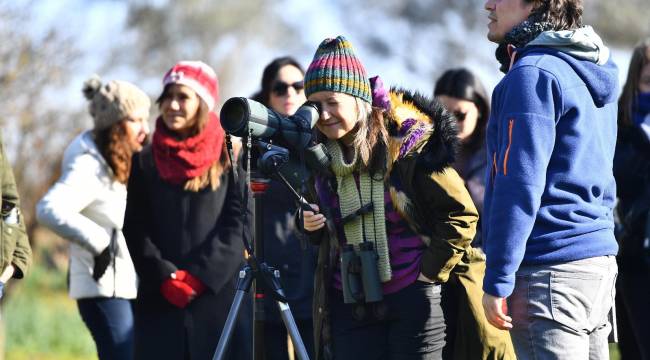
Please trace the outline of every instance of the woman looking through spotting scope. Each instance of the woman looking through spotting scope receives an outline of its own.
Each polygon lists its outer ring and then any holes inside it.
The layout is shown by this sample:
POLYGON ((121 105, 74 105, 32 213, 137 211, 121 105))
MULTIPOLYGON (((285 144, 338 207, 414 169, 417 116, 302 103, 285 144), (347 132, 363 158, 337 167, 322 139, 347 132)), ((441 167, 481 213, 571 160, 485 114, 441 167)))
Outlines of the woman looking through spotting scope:
POLYGON ((318 136, 332 155, 331 176, 317 174, 311 183, 312 208, 323 213, 304 211, 303 227, 312 242, 320 246, 314 296, 315 348, 317 358, 355 359, 360 358, 389 358, 440 359, 444 343, 445 325, 440 302, 440 283, 447 280, 453 267, 462 260, 472 261, 475 253, 469 245, 476 231, 477 212, 461 179, 451 166, 454 159, 453 149, 457 140, 453 117, 436 102, 414 93, 399 89, 386 90, 378 77, 369 80, 364 67, 355 54, 349 41, 341 36, 321 42, 305 77, 305 90, 308 100, 319 103, 322 109, 317 125, 318 136))

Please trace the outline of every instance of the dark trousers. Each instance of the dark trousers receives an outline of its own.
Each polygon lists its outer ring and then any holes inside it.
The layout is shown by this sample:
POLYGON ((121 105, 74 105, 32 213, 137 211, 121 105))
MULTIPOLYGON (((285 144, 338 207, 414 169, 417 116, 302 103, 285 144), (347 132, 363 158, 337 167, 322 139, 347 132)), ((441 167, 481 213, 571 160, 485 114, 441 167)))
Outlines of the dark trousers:
POLYGON ((450 281, 441 285, 442 287, 442 293, 441 305, 443 310, 446 327, 446 332, 445 345, 443 351, 443 359, 455 359, 455 351, 456 337, 458 329, 457 325, 459 316, 458 317, 459 305, 458 307, 462 294, 459 292, 464 290, 458 281, 450 281))
MULTIPOLYGON (((264 324, 265 332, 265 348, 266 360, 289 360, 289 352, 287 344, 287 338, 288 334, 284 323, 271 322, 267 322, 264 324)), ((302 340, 310 359, 313 358, 313 350, 314 346, 313 335, 313 321, 310 319, 296 319, 296 324, 302 340)), ((294 355, 294 359, 299 358, 294 355)))
POLYGON ((95 342, 99 360, 128 360, 133 358, 133 315, 131 301, 119 298, 88 298, 77 300, 78 309, 83 320, 90 332, 95 342))
POLYGON ((620 344, 621 360, 650 360, 650 289, 648 285, 650 282, 650 275, 647 268, 638 267, 646 271, 620 272, 617 281, 617 305, 618 323, 620 344))
POLYGON ((333 290, 330 299, 333 351, 337 360, 356 359, 383 359, 398 360, 415 359, 437 360, 442 359, 442 350, 445 343, 445 325, 441 305, 441 286, 418 281, 395 293, 384 296, 385 316, 379 320, 371 311, 366 311, 365 319, 357 320, 353 315, 353 306, 344 303, 341 291, 333 290))

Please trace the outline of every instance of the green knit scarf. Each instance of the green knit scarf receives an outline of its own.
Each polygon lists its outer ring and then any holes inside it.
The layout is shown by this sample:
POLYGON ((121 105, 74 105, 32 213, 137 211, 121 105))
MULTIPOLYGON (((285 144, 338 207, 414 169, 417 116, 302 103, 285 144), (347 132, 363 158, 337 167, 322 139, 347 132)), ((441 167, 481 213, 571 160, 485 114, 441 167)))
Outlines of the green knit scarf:
POLYGON ((378 255, 378 267, 380 280, 385 283, 392 278, 385 220, 384 188, 383 177, 379 180, 373 179, 367 171, 359 173, 359 190, 353 174, 358 169, 360 162, 355 149, 354 158, 350 163, 346 163, 339 141, 327 140, 326 146, 332 157, 331 168, 337 179, 337 190, 342 218, 359 210, 361 206, 373 202, 374 210, 344 224, 344 232, 348 244, 354 245, 355 249, 359 251, 359 246, 364 240, 363 236, 365 229, 366 240, 375 244, 375 248, 378 255))

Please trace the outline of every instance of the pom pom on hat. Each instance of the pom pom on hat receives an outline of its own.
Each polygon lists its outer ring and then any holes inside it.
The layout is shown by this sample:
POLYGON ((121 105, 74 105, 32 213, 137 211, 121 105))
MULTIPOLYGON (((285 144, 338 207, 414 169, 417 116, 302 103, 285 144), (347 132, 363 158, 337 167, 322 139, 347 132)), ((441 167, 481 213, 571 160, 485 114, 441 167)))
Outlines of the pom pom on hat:
POLYGON ((94 96, 100 89, 102 84, 101 79, 98 74, 93 74, 89 79, 84 82, 82 90, 84 96, 87 100, 91 100, 94 96))

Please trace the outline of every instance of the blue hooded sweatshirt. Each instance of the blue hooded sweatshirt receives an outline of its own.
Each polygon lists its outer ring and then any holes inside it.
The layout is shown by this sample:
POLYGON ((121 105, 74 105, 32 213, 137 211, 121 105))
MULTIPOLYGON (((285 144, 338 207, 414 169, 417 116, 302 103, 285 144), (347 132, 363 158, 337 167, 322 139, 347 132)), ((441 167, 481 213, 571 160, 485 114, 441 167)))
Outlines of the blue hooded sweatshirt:
POLYGON ((518 50, 515 63, 493 92, 492 109, 487 131, 488 164, 483 221, 484 250, 487 256, 486 271, 483 288, 486 293, 500 297, 508 297, 513 291, 516 272, 521 265, 553 264, 606 255, 616 255, 618 248, 614 235, 613 210, 616 188, 612 170, 617 128, 618 71, 605 48, 594 45, 589 38, 600 40, 590 27, 586 27, 572 32, 546 32, 525 47, 518 50))

